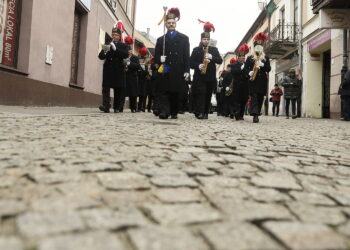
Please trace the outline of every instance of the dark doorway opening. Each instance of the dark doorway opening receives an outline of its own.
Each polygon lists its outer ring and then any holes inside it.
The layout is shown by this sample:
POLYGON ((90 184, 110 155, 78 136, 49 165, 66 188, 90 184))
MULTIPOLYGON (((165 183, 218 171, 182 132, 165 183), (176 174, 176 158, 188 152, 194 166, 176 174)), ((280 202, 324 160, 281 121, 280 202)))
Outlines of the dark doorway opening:
POLYGON ((331 66, 331 52, 330 50, 323 53, 323 73, 322 88, 323 92, 322 103, 322 112, 323 118, 330 118, 330 86, 331 66))

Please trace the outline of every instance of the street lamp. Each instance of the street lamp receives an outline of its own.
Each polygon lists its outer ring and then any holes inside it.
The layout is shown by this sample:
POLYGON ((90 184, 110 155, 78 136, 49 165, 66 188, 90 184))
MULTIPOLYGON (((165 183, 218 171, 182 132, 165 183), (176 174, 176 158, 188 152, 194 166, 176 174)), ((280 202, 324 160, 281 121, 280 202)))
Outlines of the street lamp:
POLYGON ((266 0, 258 0, 258 5, 260 10, 264 10, 265 9, 267 4, 266 0))

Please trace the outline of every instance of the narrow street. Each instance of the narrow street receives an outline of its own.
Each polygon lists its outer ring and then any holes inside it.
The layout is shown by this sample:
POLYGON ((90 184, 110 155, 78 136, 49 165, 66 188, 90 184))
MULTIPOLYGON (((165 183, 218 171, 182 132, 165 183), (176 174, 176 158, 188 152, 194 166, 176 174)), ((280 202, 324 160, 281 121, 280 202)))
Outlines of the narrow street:
POLYGON ((98 113, 96 109, 62 108, 29 108, 0 106, 0 250, 224 250, 251 249, 350 249, 350 123, 335 120, 302 118, 294 120, 281 117, 262 116, 260 124, 253 124, 250 116, 240 122, 210 114, 209 120, 197 120, 191 114, 180 115, 178 120, 160 120, 149 113, 98 113))

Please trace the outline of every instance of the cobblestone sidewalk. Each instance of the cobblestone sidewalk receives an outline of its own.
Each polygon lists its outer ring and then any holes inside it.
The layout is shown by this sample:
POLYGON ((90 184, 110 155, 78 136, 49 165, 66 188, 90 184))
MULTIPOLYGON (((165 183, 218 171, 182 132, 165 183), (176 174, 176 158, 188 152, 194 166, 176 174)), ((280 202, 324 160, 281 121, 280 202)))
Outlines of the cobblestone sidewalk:
POLYGON ((260 124, 253 124, 250 117, 238 122, 211 114, 208 120, 197 120, 189 114, 179 116, 178 120, 160 120, 148 113, 100 114, 94 109, 60 108, 17 108, 0 106, 0 250, 223 250, 258 249, 350 249, 350 123, 332 120, 298 119, 294 120, 274 117, 262 117, 260 124))

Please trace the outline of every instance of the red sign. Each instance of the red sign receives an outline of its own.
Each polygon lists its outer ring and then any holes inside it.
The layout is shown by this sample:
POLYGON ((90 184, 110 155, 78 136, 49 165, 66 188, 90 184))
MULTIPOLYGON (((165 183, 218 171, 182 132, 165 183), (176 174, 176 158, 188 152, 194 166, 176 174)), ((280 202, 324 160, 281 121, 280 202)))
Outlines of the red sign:
POLYGON ((13 67, 15 66, 16 49, 17 39, 17 28, 18 12, 19 0, 0 0, 0 64, 13 67))

